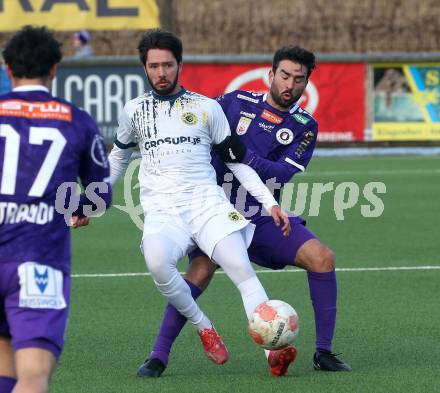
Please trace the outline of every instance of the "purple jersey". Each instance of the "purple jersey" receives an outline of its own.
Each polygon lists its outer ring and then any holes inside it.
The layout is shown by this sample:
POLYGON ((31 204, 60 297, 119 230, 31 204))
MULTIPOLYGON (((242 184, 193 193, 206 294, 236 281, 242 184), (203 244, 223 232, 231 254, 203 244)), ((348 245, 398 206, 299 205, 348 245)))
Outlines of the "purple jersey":
POLYGON ((64 221, 64 217, 55 211, 55 200, 58 187, 64 182, 76 182, 79 176, 84 187, 93 182, 101 182, 109 176, 109 167, 102 138, 93 119, 85 112, 65 101, 54 97, 43 86, 23 86, 5 95, 0 96, 0 263, 32 261, 51 266, 68 274, 70 270, 70 239, 69 228, 64 221))
MULTIPOLYGON (((316 141, 318 129, 316 120, 296 103, 288 112, 279 111, 268 104, 265 99, 267 95, 241 91, 235 91, 217 98, 229 122, 232 133, 236 133, 247 149, 243 162, 253 168, 270 189, 270 179, 274 179, 281 187, 290 180, 295 173, 304 171, 312 156, 316 141)), ((243 198, 241 191, 237 194, 240 184, 234 177, 232 184, 230 200, 245 216, 253 221, 261 217, 261 205, 247 192, 243 198)), ((217 180, 219 185, 229 182, 232 176, 228 175, 229 171, 219 157, 213 155, 212 163, 217 173, 217 180)), ((280 189, 275 187, 274 195, 279 202, 280 194, 280 189)), ((229 195, 229 190, 226 186, 225 192, 229 195)))

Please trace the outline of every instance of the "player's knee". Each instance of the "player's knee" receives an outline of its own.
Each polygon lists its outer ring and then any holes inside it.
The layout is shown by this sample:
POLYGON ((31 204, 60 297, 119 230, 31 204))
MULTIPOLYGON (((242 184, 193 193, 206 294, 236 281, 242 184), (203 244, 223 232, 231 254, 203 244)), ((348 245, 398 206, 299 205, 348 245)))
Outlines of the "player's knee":
POLYGON ((322 246, 314 259, 314 269, 312 269, 316 272, 329 272, 334 270, 335 268, 335 255, 333 251, 329 248, 325 246, 322 246))
POLYGON ((21 363, 17 370, 17 383, 15 387, 16 391, 23 391, 35 393, 46 393, 48 389, 49 380, 54 366, 49 362, 41 361, 43 362, 37 362, 32 365, 28 363, 25 364, 21 363))
POLYGON ((35 375, 30 375, 28 376, 19 378, 15 386, 15 390, 20 391, 34 393, 47 393, 48 391, 49 380, 49 376, 35 375))
POLYGON ((155 260, 150 260, 150 263, 147 262, 148 268, 154 280, 157 284, 164 285, 168 284, 168 282, 174 278, 174 269, 170 265, 164 264, 159 261, 155 260))
POLYGON ((153 277, 155 281, 160 282, 165 282, 169 280, 171 276, 169 273, 171 266, 168 262, 170 258, 162 247, 149 247, 144 247, 144 253, 145 261, 149 271, 153 277))

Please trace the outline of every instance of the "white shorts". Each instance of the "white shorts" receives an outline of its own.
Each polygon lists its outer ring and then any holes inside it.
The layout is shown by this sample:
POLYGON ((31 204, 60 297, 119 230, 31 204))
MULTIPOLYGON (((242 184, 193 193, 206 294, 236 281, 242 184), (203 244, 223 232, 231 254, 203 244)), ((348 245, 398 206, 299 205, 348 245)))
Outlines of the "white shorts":
POLYGON ((159 212, 149 213, 145 216, 144 223, 143 239, 149 235, 162 235, 171 239, 181 247, 183 255, 185 255, 197 246, 206 254, 211 257, 217 243, 228 235, 236 231, 240 231, 247 247, 251 244, 255 228, 254 224, 244 218, 228 201, 218 200, 216 204, 211 204, 198 215, 194 214, 194 211, 186 207, 177 208, 173 208, 171 213, 163 211, 159 212))

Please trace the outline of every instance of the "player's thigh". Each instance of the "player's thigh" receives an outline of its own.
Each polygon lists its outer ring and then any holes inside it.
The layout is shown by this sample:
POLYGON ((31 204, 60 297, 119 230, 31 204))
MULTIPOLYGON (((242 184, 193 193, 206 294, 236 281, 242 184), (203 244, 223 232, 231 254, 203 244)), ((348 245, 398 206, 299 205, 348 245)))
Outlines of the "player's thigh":
POLYGON ((6 337, 0 337, 0 376, 15 378, 16 376, 15 368, 14 363, 14 352, 12 347, 10 338, 6 337))
POLYGON ((41 386, 47 383, 56 365, 56 357, 52 352, 41 348, 24 348, 16 351, 15 356, 15 360, 17 379, 20 381, 27 381, 33 385, 37 386, 41 386))
POLYGON ((169 217, 150 217, 144 224, 144 229, 141 246, 145 260, 149 270, 156 281, 163 283, 171 279, 176 270, 176 264, 187 252, 190 247, 194 246, 194 242, 185 227, 169 217))
MULTIPOLYGON (((222 205, 217 206, 218 210, 218 214, 210 215, 206 214, 196 227, 192 227, 196 244, 204 253, 212 258, 214 250, 222 240, 223 240, 234 233, 238 233, 242 240, 244 251, 250 245, 254 232, 254 225, 248 221, 239 213, 234 208, 229 202, 222 205)), ((230 251, 229 249, 231 257, 235 257, 235 254, 230 251)))
POLYGON ((279 227, 276 226, 271 217, 263 217, 254 222, 256 226, 254 237, 248 250, 251 261, 261 266, 272 269, 282 269, 286 266, 290 266, 295 265, 296 257, 301 247, 306 243, 312 239, 316 239, 316 235, 312 232, 304 225, 304 221, 299 217, 289 217, 292 230, 288 236, 283 235, 279 227))
POLYGON ((5 301, 5 308, 8 320, 12 346, 15 351, 30 348, 38 348, 52 353, 55 359, 59 357, 63 348, 68 316, 68 308, 70 297, 70 277, 58 270, 46 265, 28 262, 13 264, 15 268, 10 272, 10 285, 5 301))

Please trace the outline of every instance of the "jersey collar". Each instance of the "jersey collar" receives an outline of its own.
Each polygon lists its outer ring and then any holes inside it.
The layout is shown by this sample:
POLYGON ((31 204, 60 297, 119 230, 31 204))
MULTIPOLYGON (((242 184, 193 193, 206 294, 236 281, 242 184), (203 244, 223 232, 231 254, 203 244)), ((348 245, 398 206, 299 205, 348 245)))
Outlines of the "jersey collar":
POLYGON ((22 85, 24 86, 20 86, 13 88, 12 92, 17 92, 36 91, 43 91, 49 93, 49 91, 45 86, 41 85, 22 85))
POLYGON ((182 87, 180 91, 177 94, 173 95, 169 95, 165 96, 163 95, 159 95, 153 90, 151 91, 154 98, 161 101, 174 101, 186 93, 186 89, 182 87))

